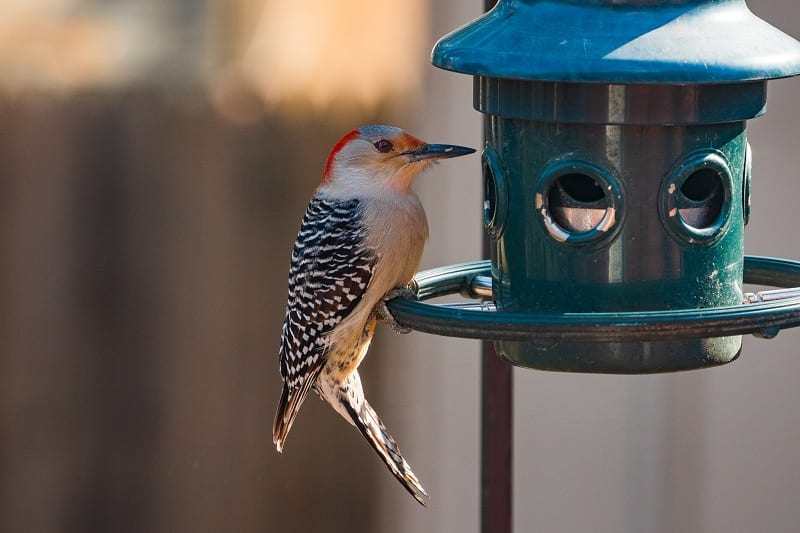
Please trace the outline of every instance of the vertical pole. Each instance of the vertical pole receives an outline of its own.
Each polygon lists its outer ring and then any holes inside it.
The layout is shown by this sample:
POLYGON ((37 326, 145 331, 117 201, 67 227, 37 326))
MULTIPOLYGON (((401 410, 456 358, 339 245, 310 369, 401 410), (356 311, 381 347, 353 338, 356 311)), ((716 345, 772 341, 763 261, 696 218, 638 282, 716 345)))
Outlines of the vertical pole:
POLYGON ((482 500, 481 533, 511 533, 512 527, 512 366, 499 359, 495 352, 493 342, 484 341, 483 346, 482 379, 482 431, 481 496, 482 500))
MULTIPOLYGON (((481 379, 482 385, 481 487, 481 533, 512 533, 512 414, 512 366, 497 358, 493 342, 483 341, 481 379)), ((484 9, 488 12, 494 5, 496 0, 484 0, 484 9)), ((490 255, 488 241, 484 241, 484 258, 490 255)), ((484 132, 488 131, 490 118, 484 117, 484 132)))

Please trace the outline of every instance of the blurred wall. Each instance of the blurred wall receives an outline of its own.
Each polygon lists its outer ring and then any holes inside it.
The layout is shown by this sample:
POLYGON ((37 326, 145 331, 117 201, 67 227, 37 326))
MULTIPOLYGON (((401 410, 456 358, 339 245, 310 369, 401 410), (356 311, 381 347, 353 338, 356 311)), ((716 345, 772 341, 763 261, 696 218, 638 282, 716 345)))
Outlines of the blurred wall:
MULTIPOLYGON (((358 0, 332 10, 329 2, 298 4, 244 0, 233 2, 96 2, 92 0, 11 1, 0 9, 0 295, 0 531, 332 531, 374 531, 383 490, 407 507, 415 506, 354 429, 314 397, 307 402, 282 455, 273 451, 271 425, 279 392, 277 350, 284 311, 289 254, 305 205, 317 185, 328 150, 345 131, 369 122, 395 123, 431 139, 445 132, 434 122, 413 126, 429 104, 418 89, 427 60, 430 14, 422 2, 408 1, 403 22, 387 16, 387 6, 358 0), (363 46, 382 37, 403 55, 363 46), (272 42, 276 22, 288 44, 272 42), (331 53, 345 62, 346 69, 332 69, 331 53), (327 17, 307 17, 311 8, 327 12, 327 17), (285 61, 289 52, 300 53, 293 63, 285 61)), ((391 370, 377 346, 361 374, 392 429, 394 397, 380 391, 391 370)), ((471 144, 460 135, 446 140, 471 144)), ((478 240, 477 222, 470 238, 478 240)))
POLYGON ((4 258, 0 272, 0 324, 0 531, 266 531, 293 522, 299 530, 319 531, 332 521, 350 524, 354 531, 370 531, 371 505, 356 516, 347 510, 369 499, 370 472, 351 466, 371 457, 369 449, 341 439, 350 427, 311 400, 282 457, 275 452, 271 440, 271 422, 279 391, 276 356, 285 300, 287 259, 296 227, 327 151, 344 125, 269 117, 245 127, 228 125, 200 94, 187 93, 167 98, 149 91, 44 99, 23 97, 2 101, 0 244, 4 258), (305 512, 308 500, 316 501, 317 513, 305 512), (318 439, 325 441, 325 454, 320 453, 318 439))
MULTIPOLYGON (((413 99, 413 76, 407 74, 392 102, 365 77, 361 81, 362 92, 336 108, 326 100, 303 106, 303 94, 268 101, 257 78, 249 78, 244 58, 259 57, 246 46, 260 30, 259 17, 276 3, 248 1, 213 3, 46 0, 0 5, 0 239, 0 531, 195 531, 323 531, 342 523, 351 531, 372 531, 374 478, 388 475, 358 434, 314 397, 307 404, 282 457, 271 442, 271 424, 279 392, 277 352, 285 304, 288 258, 305 206, 319 180, 328 150, 343 133, 365 122, 395 122, 413 99)), ((289 35, 304 35, 307 20, 299 18, 289 35)), ((365 368, 365 380, 381 368, 365 368)), ((404 25, 394 23, 391 30, 400 35, 404 25)), ((319 79, 313 88, 318 96, 324 85, 319 79)), ((424 11, 413 19, 424 26, 424 11)))

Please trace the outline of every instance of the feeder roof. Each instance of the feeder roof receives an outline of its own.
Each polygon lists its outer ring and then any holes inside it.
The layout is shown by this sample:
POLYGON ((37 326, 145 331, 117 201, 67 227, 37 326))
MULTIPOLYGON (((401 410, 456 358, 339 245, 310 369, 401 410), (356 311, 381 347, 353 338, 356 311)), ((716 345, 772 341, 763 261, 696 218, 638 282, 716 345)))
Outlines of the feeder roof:
POLYGON ((444 37, 434 46, 432 64, 444 69, 474 75, 502 78, 564 82, 691 84, 727 83, 778 78, 800 74, 800 43, 754 15, 742 0, 676 0, 659 2, 652 0, 500 0, 494 8, 483 16, 444 37))

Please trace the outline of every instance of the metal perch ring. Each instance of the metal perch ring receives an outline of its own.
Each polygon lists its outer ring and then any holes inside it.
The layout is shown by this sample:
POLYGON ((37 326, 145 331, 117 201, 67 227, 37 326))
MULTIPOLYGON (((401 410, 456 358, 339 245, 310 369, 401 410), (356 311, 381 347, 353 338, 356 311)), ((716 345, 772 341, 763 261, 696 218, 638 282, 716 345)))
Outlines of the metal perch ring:
POLYGON ((743 305, 698 309, 685 309, 639 312, 567 313, 528 313, 497 311, 491 313, 492 304, 474 303, 465 307, 478 307, 484 310, 475 310, 456 305, 439 305, 422 303, 427 299, 457 293, 473 298, 491 297, 490 261, 481 261, 459 264, 423 271, 415 277, 420 301, 398 298, 388 301, 387 306, 397 322, 402 326, 423 332, 456 337, 517 341, 580 342, 637 342, 716 337, 751 334, 766 338, 774 337, 781 329, 800 326, 800 262, 766 257, 744 256, 744 283, 792 288, 745 294, 743 305))

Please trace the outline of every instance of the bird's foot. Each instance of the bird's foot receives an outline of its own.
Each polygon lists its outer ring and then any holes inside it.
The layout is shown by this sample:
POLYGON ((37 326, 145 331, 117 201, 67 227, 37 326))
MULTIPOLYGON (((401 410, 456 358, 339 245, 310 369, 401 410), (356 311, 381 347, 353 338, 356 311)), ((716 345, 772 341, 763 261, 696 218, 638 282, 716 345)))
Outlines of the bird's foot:
POLYGON ((402 298, 411 299, 417 301, 419 300, 415 289, 410 286, 393 289, 387 292, 382 299, 376 306, 375 313, 377 319, 388 324, 394 332, 401 334, 406 334, 412 332, 411 328, 401 326, 395 319, 387 307, 386 302, 395 298, 402 298))

